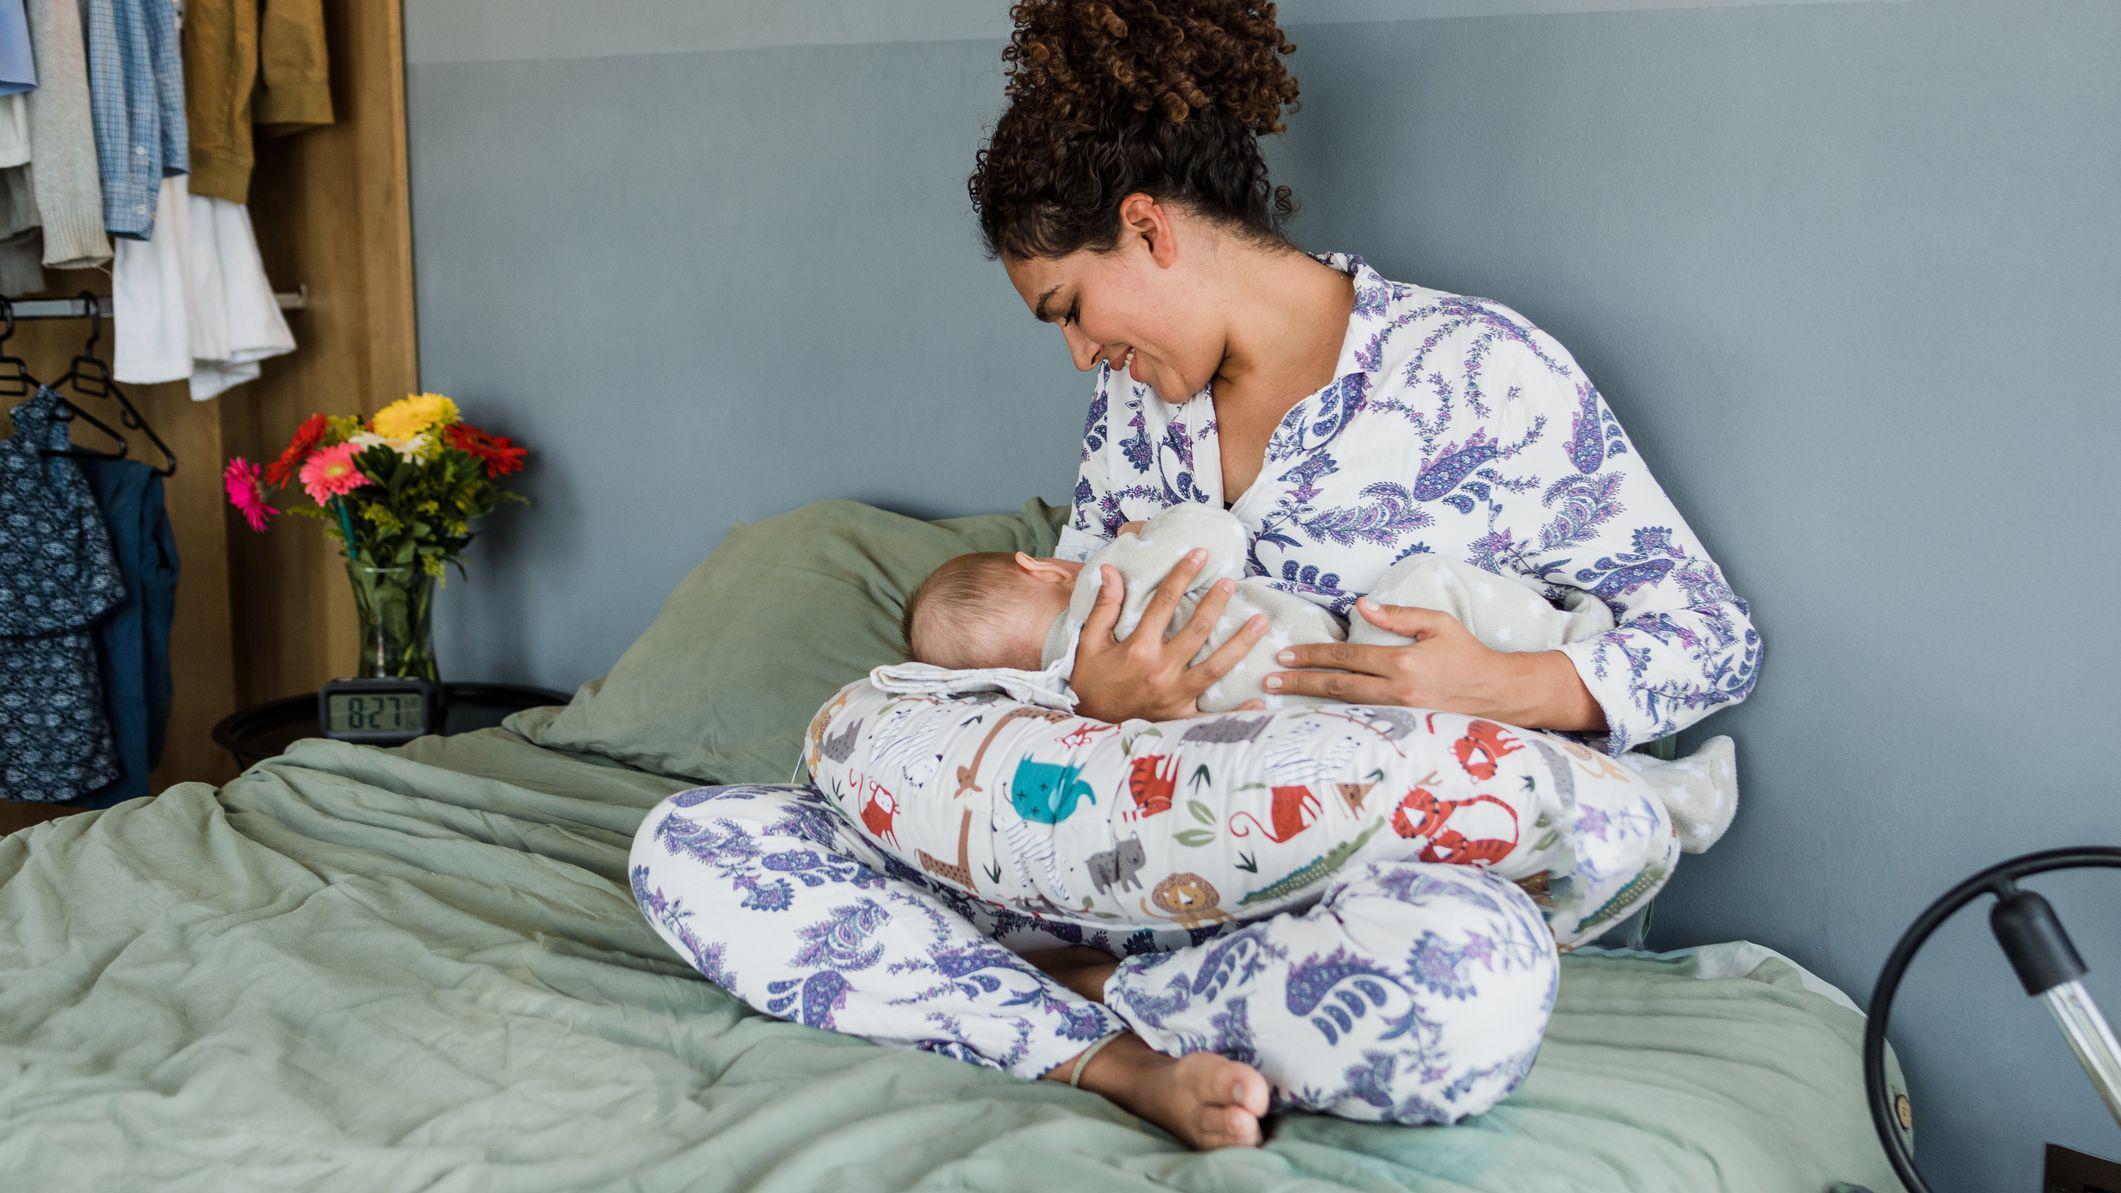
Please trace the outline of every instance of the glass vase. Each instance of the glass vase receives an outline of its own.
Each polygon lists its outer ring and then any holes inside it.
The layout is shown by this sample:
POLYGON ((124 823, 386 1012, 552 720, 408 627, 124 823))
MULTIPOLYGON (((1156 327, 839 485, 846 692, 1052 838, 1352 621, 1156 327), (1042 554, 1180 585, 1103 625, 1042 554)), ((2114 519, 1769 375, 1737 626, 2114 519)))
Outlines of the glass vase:
POLYGON ((413 678, 439 682, 432 632, 432 609, 437 579, 416 567, 378 567, 350 560, 346 567, 353 587, 359 621, 360 678, 413 678))

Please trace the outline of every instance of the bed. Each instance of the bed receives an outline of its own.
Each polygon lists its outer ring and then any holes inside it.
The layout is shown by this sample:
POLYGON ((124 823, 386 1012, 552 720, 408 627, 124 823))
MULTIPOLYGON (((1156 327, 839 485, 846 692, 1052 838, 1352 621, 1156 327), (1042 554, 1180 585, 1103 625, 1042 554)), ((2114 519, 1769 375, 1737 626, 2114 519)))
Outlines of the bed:
POLYGON ((1857 1050, 1863 1019, 1845 998, 1766 949, 1736 944, 1679 954, 1581 953, 1568 958, 1549 1039, 1527 1083, 1497 1110, 1450 1128, 1400 1128, 1294 1115, 1275 1121, 1264 1149, 1195 1154, 1096 1096, 774 1021, 748 1012, 671 955, 636 911, 623 873, 632 830, 649 807, 697 779, 557 745, 572 706, 519 713, 505 727, 384 750, 309 739, 219 788, 194 783, 0 839, 0 1187, 45 1190, 1021 1189, 1659 1191, 1897 1189, 1864 1113, 1857 1050))

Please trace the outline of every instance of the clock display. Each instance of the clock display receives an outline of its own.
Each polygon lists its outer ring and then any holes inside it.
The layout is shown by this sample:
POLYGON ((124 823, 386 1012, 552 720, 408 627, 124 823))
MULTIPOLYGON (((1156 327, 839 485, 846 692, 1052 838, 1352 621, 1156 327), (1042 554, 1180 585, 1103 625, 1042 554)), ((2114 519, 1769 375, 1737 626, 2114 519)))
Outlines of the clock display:
POLYGON ((425 698, 418 691, 382 692, 355 692, 331 692, 327 699, 326 730, 343 732, 418 735, 425 727, 425 698))

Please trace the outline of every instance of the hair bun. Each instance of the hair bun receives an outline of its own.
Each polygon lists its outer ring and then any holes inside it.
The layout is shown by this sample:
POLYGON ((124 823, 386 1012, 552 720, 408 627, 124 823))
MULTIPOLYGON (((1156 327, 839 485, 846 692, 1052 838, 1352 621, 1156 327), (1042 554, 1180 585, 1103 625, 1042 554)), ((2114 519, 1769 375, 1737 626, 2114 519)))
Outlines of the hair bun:
POLYGON ((1294 50, 1276 22, 1275 4, 1230 0, 1022 0, 1011 8, 1014 32, 1004 53, 1011 104, 1024 114, 1065 127, 1087 128, 1106 123, 1118 111, 1155 114, 1174 125, 1213 112, 1259 136, 1283 131, 1282 110, 1297 107, 1298 85, 1281 58, 1294 50))

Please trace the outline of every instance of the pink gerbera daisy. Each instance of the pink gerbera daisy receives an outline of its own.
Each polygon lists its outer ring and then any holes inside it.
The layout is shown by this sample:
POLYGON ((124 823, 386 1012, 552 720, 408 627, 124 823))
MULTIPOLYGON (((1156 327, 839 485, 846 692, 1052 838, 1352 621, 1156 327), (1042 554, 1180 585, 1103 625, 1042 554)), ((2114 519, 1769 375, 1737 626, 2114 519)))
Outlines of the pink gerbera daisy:
POLYGON ((260 468, 254 463, 242 457, 231 458, 224 472, 224 485, 229 500, 255 532, 264 532, 271 518, 281 512, 266 503, 260 468))
POLYGON ((332 498, 372 483, 370 478, 360 472, 353 462, 360 449, 354 443, 343 443, 313 452, 301 468, 299 478, 306 491, 319 506, 326 506, 332 498))

